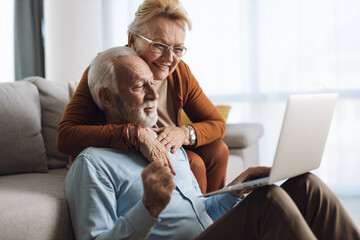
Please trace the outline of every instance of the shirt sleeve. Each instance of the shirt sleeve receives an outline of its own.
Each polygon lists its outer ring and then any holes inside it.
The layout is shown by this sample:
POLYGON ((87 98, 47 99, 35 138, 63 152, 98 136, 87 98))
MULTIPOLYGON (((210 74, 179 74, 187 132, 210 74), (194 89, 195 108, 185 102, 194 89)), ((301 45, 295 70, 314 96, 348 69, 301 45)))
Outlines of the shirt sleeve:
MULTIPOLYGON (((231 209, 245 197, 238 198, 228 193, 227 193, 225 194, 214 195, 208 198, 204 198, 203 201, 206 211, 211 218, 214 222, 228 211, 231 209)), ((202 195, 199 185, 194 175, 192 174, 191 173, 192 181, 192 185, 194 189, 196 196, 198 196, 202 195)), ((178 149, 183 152, 183 153, 186 160, 188 161, 188 159, 185 150, 182 148, 178 149)))
POLYGON ((81 154, 71 167, 66 177, 66 195, 70 211, 73 226, 76 238, 80 240, 95 239, 145 239, 160 220, 153 217, 142 203, 141 199, 126 213, 122 216, 118 217, 117 210, 118 203, 115 195, 115 191, 110 181, 99 171, 95 168, 91 161, 81 154))
POLYGON ((105 121, 104 113, 99 109, 93 99, 88 86, 88 80, 87 80, 89 68, 87 68, 84 73, 80 82, 73 96, 65 109, 63 116, 59 125, 57 139, 57 147, 60 152, 71 155, 76 155, 86 148, 91 146, 96 147, 106 147, 115 148, 123 150, 128 150, 126 143, 126 136, 123 132, 124 125, 117 125, 111 124, 100 126, 100 123, 105 121))
POLYGON ((228 193, 224 194, 214 195, 208 198, 204 199, 204 202, 206 210, 210 216, 213 221, 215 221, 225 214, 228 211, 233 208, 236 204, 240 202, 243 198, 237 198, 228 193))
POLYGON ((120 217, 116 222, 111 230, 104 232, 95 238, 98 240, 102 240, 125 239, 145 239, 160 220, 152 217, 143 204, 140 200, 124 217, 120 217))

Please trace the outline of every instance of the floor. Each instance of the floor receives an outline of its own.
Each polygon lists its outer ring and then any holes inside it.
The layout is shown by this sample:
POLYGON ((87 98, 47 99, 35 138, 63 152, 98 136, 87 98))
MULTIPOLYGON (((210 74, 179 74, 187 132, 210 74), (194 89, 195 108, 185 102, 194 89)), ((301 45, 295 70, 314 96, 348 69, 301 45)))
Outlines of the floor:
POLYGON ((338 196, 343 205, 359 228, 360 228, 360 196, 355 197, 347 196, 338 196))

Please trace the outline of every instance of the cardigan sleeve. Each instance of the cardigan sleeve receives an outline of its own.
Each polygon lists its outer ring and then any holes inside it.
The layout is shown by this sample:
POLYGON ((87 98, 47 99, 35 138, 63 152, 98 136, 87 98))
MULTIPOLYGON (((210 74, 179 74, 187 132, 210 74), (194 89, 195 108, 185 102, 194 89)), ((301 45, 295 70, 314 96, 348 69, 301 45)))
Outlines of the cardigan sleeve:
POLYGON ((183 108, 189 119, 194 123, 190 124, 194 127, 197 135, 197 143, 196 147, 204 145, 223 138, 225 133, 225 120, 213 104, 207 97, 201 88, 198 82, 195 78, 191 72, 189 68, 184 62, 179 62, 179 69, 181 86, 181 92, 183 103, 183 108))
POLYGON ((88 86, 87 75, 88 77, 89 66, 85 71, 73 96, 65 109, 63 116, 58 128, 57 141, 57 147, 60 152, 71 155, 78 155, 81 151, 90 146, 99 147, 105 147, 116 148, 124 150, 128 149, 126 143, 126 136, 122 133, 123 131, 124 125, 119 125, 111 124, 100 126, 101 120, 105 120, 104 114, 97 106, 93 99, 88 86))

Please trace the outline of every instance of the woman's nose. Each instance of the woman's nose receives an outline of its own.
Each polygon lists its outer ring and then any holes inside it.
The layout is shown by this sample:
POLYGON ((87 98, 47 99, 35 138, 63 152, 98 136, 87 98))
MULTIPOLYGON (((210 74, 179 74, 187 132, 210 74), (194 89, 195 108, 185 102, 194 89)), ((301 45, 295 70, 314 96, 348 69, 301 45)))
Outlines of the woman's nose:
POLYGON ((169 48, 167 52, 163 54, 163 57, 171 61, 172 63, 172 59, 175 58, 176 58, 176 57, 175 53, 174 53, 172 48, 169 48))

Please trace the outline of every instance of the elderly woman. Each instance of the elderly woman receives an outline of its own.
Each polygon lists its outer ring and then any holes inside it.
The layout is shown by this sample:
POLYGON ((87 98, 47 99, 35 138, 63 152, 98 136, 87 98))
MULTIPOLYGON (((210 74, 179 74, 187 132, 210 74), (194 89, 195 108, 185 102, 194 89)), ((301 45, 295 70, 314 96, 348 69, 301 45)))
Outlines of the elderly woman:
MULTIPOLYGON (((177 0, 146 0, 139 7, 134 20, 130 25, 128 31, 128 46, 134 49, 138 55, 148 64, 156 81, 154 86, 159 95, 158 104, 159 120, 154 128, 158 135, 156 139, 140 126, 127 125, 104 125, 104 114, 94 102, 89 90, 87 78, 89 68, 85 72, 74 95, 67 106, 58 130, 57 146, 60 151, 75 157, 85 148, 90 146, 115 148, 126 150, 134 148, 139 150, 150 161, 162 161, 172 169, 167 152, 169 150, 176 152, 182 145, 186 146, 191 168, 198 182, 203 193, 215 190, 223 187, 225 183, 226 168, 229 153, 226 144, 221 140, 225 132, 225 122, 221 115, 205 95, 187 65, 180 59, 187 52, 184 46, 185 34, 185 25, 191 30, 191 23, 186 12, 177 0), (182 108, 189 117, 193 123, 182 126, 181 115, 182 108)), ((143 86, 140 85, 130 91, 143 91, 143 86)))

